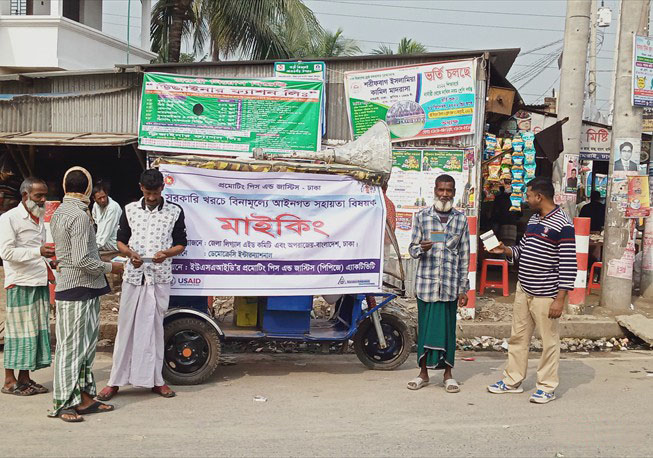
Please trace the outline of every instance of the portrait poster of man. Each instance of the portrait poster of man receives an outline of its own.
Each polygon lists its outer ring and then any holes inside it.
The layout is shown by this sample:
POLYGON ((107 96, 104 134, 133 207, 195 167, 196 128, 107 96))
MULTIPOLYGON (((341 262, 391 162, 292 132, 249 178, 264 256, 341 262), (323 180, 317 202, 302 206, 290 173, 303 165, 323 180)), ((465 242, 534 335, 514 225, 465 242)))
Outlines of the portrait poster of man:
POLYGON ((579 180, 579 171, 578 156, 569 154, 570 155, 565 155, 566 173, 566 179, 565 194, 574 194, 577 192, 579 180))
POLYGON ((622 172, 628 175, 637 175, 639 170, 640 157, 641 151, 641 140, 636 138, 615 139, 615 151, 613 152, 614 168, 613 167, 614 172, 622 172))

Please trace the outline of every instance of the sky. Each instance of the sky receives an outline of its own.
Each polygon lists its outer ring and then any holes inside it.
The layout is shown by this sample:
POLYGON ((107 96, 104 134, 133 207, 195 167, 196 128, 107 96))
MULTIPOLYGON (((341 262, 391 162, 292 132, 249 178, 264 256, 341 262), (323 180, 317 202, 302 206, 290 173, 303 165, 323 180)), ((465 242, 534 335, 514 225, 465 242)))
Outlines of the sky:
MULTIPOLYGON (((330 30, 342 29, 345 37, 355 39, 365 54, 383 43, 394 48, 402 37, 411 38, 425 45, 429 51, 438 52, 449 50, 480 50, 498 48, 520 48, 523 54, 518 57, 508 77, 528 104, 543 103, 543 98, 559 88, 559 73, 557 57, 562 50, 567 0, 313 0, 304 0, 305 4, 313 10, 323 27, 330 30)), ((604 4, 614 12, 611 26, 599 29, 597 68, 597 107, 606 114, 609 110, 609 102, 612 89, 613 57, 617 25, 616 8, 617 0, 604 0, 604 4)), ((128 0, 105 0, 103 28, 106 33, 126 39, 128 0)), ((139 0, 131 0, 132 43, 140 43, 140 23, 141 5, 139 0)))

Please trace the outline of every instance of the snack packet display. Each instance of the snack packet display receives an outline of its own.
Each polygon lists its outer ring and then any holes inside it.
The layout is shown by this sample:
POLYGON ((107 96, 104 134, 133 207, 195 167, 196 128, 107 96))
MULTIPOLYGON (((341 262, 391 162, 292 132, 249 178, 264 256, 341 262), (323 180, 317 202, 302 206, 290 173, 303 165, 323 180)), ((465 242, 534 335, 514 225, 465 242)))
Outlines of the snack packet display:
POLYGON ((525 163, 528 164, 535 164, 535 159, 536 153, 533 149, 532 151, 527 151, 524 153, 525 163))
POLYGON ((513 181, 521 181, 523 182, 525 174, 525 171, 523 167, 517 166, 513 166, 512 169, 512 177, 513 181))
POLYGON ((524 158, 525 156, 520 153, 519 154, 513 153, 512 158, 512 164, 518 166, 522 166, 524 163, 524 158))
POLYGON ((512 140, 512 145, 514 152, 522 152, 524 148, 524 142, 521 136, 517 135, 512 140))
POLYGON ((490 164, 488 167, 489 174, 488 177, 488 181, 498 181, 500 180, 501 172, 501 167, 500 165, 490 164))
POLYGON ((521 205, 524 195, 525 194, 521 194, 513 192, 510 197, 511 206, 508 211, 521 211, 521 205))
POLYGON ((536 170, 536 165, 534 164, 525 164, 524 167, 526 173, 525 180, 527 182, 535 178, 536 170))
POLYGON ((508 180, 508 181, 512 179, 511 167, 510 165, 502 164, 501 169, 501 174, 500 179, 503 180, 508 180))
POLYGON ((511 189, 513 193, 521 194, 524 193, 526 186, 524 182, 520 181, 513 181, 511 185, 511 189))
POLYGON ((513 148, 512 143, 512 139, 508 138, 504 138, 503 141, 502 149, 503 151, 507 151, 513 148))

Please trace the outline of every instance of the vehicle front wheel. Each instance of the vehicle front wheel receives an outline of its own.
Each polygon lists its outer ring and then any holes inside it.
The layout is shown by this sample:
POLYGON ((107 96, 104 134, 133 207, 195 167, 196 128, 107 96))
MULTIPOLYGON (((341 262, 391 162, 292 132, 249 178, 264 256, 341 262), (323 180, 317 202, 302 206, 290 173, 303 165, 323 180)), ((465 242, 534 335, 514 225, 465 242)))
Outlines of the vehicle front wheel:
POLYGON ((164 324, 165 357, 163 367, 163 378, 173 385, 194 385, 203 383, 212 375, 218 366, 221 344, 217 331, 209 324, 203 320, 196 318, 181 318, 164 324))
POLYGON ((394 370, 403 364, 409 356, 413 342, 412 341, 412 336, 407 325, 397 317, 389 314, 381 313, 381 325, 387 346, 384 350, 379 347, 379 341, 375 327, 370 317, 361 323, 357 332, 354 337, 354 350, 360 361, 367 367, 374 370, 394 370))

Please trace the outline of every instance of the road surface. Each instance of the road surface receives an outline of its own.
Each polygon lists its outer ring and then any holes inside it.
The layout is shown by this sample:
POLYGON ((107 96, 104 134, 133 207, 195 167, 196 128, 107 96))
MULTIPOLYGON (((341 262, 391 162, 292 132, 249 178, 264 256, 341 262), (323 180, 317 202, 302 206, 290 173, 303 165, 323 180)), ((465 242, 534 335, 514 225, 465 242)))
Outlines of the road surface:
MULTIPOLYGON (((634 351, 611 354, 566 356, 561 364, 561 381, 557 400, 547 405, 529 404, 528 395, 534 388, 534 370, 537 361, 532 359, 524 395, 490 395, 484 386, 499 379, 506 354, 479 353, 474 361, 457 360, 454 374, 462 385, 461 394, 446 394, 439 382, 416 392, 405 389, 406 382, 417 374, 413 355, 403 367, 393 372, 367 371, 353 355, 259 354, 234 354, 235 365, 221 366, 210 383, 193 387, 177 387, 178 397, 170 399, 159 398, 146 390, 126 389, 115 398, 116 412, 90 415, 83 424, 69 424, 45 417, 51 401, 50 394, 22 398, 0 394, 0 442, 3 456, 286 456, 557 456, 650 456, 653 449, 653 378, 645 372, 653 369, 653 352, 634 351), (268 399, 264 402, 254 401, 255 395, 268 399)), ((105 352, 96 360, 96 375, 100 389, 108 381, 111 359, 105 352)), ((37 371, 35 378, 51 389, 52 370, 37 371)))

